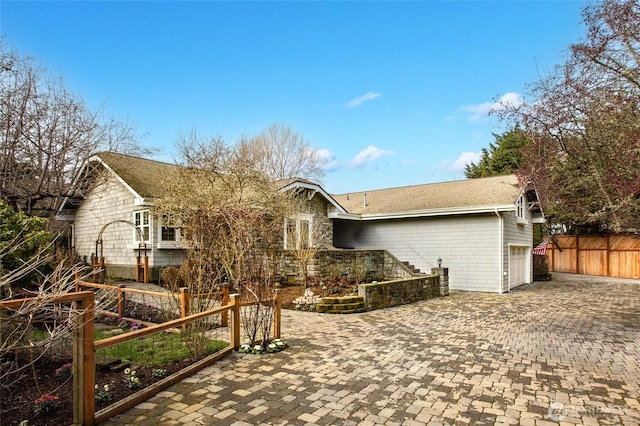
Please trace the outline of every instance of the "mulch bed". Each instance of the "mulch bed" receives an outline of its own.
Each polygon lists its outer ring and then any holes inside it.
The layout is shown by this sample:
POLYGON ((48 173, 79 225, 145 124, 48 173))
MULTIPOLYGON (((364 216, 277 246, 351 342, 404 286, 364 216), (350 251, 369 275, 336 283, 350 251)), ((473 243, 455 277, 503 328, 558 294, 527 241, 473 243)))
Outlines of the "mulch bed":
MULTIPOLYGON (((2 388, 2 393, 0 399, 0 417, 2 425, 16 425, 27 419, 29 425, 50 425, 73 424, 73 381, 72 377, 57 377, 54 371, 70 360, 57 360, 43 359, 34 364, 33 369, 29 369, 23 378, 7 388, 2 388), (43 413, 36 415, 34 411, 34 401, 40 397, 44 392, 58 397, 59 407, 50 413, 43 413)), ((97 411, 140 390, 128 388, 123 379, 125 374, 121 371, 96 371, 96 384, 100 390, 105 384, 109 385, 109 393, 112 397, 112 401, 100 402, 96 401, 96 411, 97 411)), ((144 388, 162 379, 153 377, 151 368, 141 367, 136 369, 136 374, 144 388)), ((189 365, 193 364, 194 360, 189 359, 164 365, 163 369, 167 370, 166 377, 189 365)))

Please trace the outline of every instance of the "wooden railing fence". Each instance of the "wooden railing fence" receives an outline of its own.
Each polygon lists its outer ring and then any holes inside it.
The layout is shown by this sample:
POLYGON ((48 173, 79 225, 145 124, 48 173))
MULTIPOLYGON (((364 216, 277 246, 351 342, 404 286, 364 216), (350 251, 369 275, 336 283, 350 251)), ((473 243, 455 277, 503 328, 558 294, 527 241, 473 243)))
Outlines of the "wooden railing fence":
MULTIPOLYGON (((178 374, 168 377, 157 383, 152 387, 143 389, 135 394, 93 414, 94 423, 99 423, 130 408, 147 399, 154 394, 222 358, 240 346, 240 311, 239 294, 231 294, 230 299, 230 304, 170 321, 100 340, 94 342, 94 352, 126 342, 168 330, 184 327, 193 322, 231 311, 232 324, 229 328, 229 345, 221 350, 183 370, 178 374)), ((84 380, 92 380, 95 387, 95 377, 86 376, 84 380)))
POLYGON ((625 235, 603 235, 601 236, 554 236, 547 245, 547 254, 549 261, 549 272, 562 272, 591 275, 636 279, 640 279, 640 237, 625 235))
MULTIPOLYGON (((95 291, 78 291, 47 299, 48 304, 59 304, 72 302, 76 313, 74 317, 75 325, 73 333, 73 425, 94 425, 126 410, 145 400, 154 394, 220 359, 239 347, 241 338, 241 308, 256 304, 260 302, 240 302, 240 294, 226 295, 223 305, 206 311, 188 315, 188 303, 182 308, 183 317, 160 324, 148 326, 134 331, 95 341, 94 334, 95 291), (125 342, 168 330, 186 326, 190 323, 216 315, 230 317, 231 321, 229 328, 229 345, 221 350, 177 373, 162 380, 151 387, 143 389, 130 397, 116 403, 96 413, 94 392, 96 367, 95 362, 96 351, 125 342)), ((281 305, 277 292, 274 297, 273 338, 281 338, 281 305)), ((35 300, 44 300, 43 296, 21 299, 0 301, 0 310, 16 309, 35 300)), ((109 286, 78 281, 76 288, 104 288, 109 286)), ((113 287, 119 290, 119 295, 124 301, 126 292, 148 292, 141 290, 113 287)), ((189 300, 182 291, 181 300, 189 300)))
MULTIPOLYGON (((73 333, 73 425, 89 425, 94 424, 94 415, 95 403, 94 396, 95 374, 94 341, 93 337, 94 327, 94 293, 90 291, 81 291, 50 298, 47 302, 51 304, 59 304, 72 302, 75 311, 73 333)), ((27 303, 35 301, 38 297, 0 301, 0 310, 8 310, 17 309, 27 303)))
MULTIPOLYGON (((185 317, 189 315, 193 299, 219 299, 222 306, 229 303, 229 288, 228 284, 223 284, 221 292, 212 292, 200 294, 190 294, 188 288, 184 287, 180 288, 180 293, 151 291, 132 288, 127 287, 125 283, 117 286, 87 282, 76 279, 76 292, 86 289, 101 289, 114 292, 117 309, 117 317, 121 318, 126 316, 126 309, 127 293, 144 297, 176 300, 179 305, 180 317, 185 317)), ((228 313, 224 312, 221 317, 221 326, 228 326, 228 313)), ((110 314, 110 312, 105 313, 110 314)))

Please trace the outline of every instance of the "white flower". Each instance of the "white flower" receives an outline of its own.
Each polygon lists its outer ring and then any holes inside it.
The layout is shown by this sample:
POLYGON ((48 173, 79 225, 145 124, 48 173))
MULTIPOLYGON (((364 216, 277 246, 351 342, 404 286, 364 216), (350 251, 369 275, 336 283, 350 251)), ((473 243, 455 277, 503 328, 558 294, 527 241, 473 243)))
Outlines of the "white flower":
POLYGON ((125 376, 126 375, 129 375, 131 372, 130 368, 126 368, 124 371, 125 376))
POLYGON ((109 387, 106 383, 104 386, 104 391, 107 392, 109 391, 109 387))

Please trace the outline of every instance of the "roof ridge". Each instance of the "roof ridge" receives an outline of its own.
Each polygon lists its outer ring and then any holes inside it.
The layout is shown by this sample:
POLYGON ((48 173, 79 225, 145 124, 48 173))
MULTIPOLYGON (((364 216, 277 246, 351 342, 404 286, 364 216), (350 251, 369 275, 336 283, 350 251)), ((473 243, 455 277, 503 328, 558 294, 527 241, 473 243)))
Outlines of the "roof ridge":
POLYGON ((369 193, 381 191, 397 190, 399 189, 423 187, 434 185, 440 185, 458 183, 474 181, 485 181, 491 179, 495 179, 509 177, 516 177, 514 173, 501 175, 476 178, 469 178, 446 181, 430 182, 418 184, 403 185, 392 187, 379 188, 366 190, 355 191, 340 193, 331 195, 338 196, 343 196, 356 194, 369 193))

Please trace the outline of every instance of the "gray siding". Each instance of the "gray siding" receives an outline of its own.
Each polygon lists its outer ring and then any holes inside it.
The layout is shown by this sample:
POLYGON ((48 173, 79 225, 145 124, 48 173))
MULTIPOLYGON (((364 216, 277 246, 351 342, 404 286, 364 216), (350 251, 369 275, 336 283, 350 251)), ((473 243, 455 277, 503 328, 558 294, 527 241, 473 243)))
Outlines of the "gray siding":
MULTIPOLYGON (((114 271, 118 271, 116 275, 128 278, 134 278, 137 252, 137 245, 133 226, 114 220, 134 221, 133 212, 137 210, 151 210, 150 206, 136 206, 136 197, 112 175, 97 187, 90 191, 76 212, 74 218, 73 244, 76 253, 90 262, 92 257, 96 255, 96 241, 102 228, 108 224, 102 236, 103 244, 103 253, 107 267, 114 271)), ((184 258, 184 252, 179 249, 158 249, 157 244, 160 239, 160 228, 158 220, 152 216, 151 221, 151 241, 148 245, 147 255, 153 278, 157 277, 158 269, 170 265, 180 265, 184 258)))
MULTIPOLYGON (((532 244, 533 232, 532 215, 530 211, 526 210, 526 223, 517 223, 515 212, 503 212, 504 224, 503 259, 503 270, 509 272, 510 251, 510 247, 514 246, 521 247, 528 247, 529 255, 532 244)), ((503 277, 503 291, 508 291, 513 287, 509 281, 509 274, 503 277)), ((528 282, 533 282, 533 269, 530 255, 528 261, 529 278, 528 282)))
POLYGON ((338 248, 373 249, 386 249, 401 261, 408 261, 425 273, 435 266, 439 257, 443 259, 442 267, 448 267, 450 272, 449 281, 450 289, 462 290, 496 292, 500 291, 499 252, 499 222, 496 215, 469 215, 440 218, 389 220, 371 222, 363 221, 336 221, 334 231, 334 245, 338 248))
MULTIPOLYGON (((81 256, 85 256, 89 262, 91 257, 96 255, 96 241, 103 226, 116 220, 126 220, 130 222, 133 218, 132 213, 135 199, 133 194, 129 191, 119 182, 115 178, 111 177, 104 182, 98 187, 91 190, 76 212, 74 220, 74 247, 77 254, 81 256)), ((122 250, 128 245, 133 243, 134 230, 130 225, 116 222, 108 226, 103 233, 103 253, 107 263, 127 265, 135 265, 135 256, 133 250, 122 250)))

